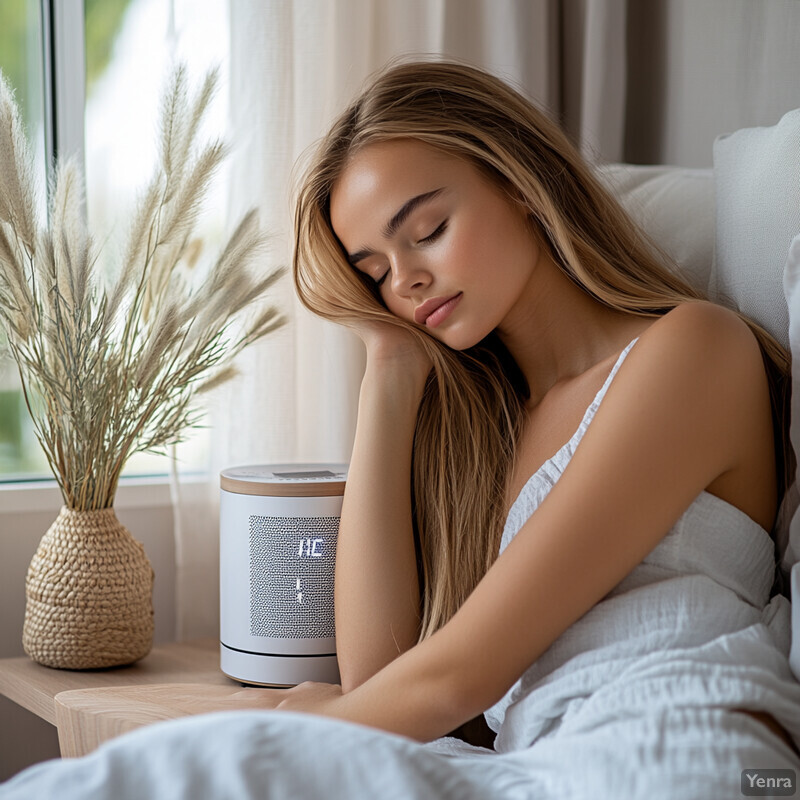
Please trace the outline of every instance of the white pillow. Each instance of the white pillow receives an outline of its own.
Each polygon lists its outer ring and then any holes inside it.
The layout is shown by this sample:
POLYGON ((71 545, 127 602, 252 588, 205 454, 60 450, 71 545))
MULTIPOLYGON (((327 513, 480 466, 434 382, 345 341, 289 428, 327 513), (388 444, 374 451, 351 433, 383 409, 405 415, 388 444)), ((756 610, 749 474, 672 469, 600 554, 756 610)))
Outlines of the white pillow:
POLYGON ((712 264, 715 233, 714 190, 713 173, 712 169, 691 169, 672 166, 644 166, 624 164, 607 164, 597 168, 597 174, 618 198, 628 213, 662 249, 676 261, 682 275, 691 285, 705 293, 708 288, 712 264))
POLYGON ((782 277, 790 242, 800 231, 800 109, 786 113, 775 126, 744 129, 718 137, 713 146, 714 177, 716 193, 716 239, 714 260, 708 295, 717 302, 736 308, 762 325, 781 343, 788 347, 789 315, 782 289, 782 277))

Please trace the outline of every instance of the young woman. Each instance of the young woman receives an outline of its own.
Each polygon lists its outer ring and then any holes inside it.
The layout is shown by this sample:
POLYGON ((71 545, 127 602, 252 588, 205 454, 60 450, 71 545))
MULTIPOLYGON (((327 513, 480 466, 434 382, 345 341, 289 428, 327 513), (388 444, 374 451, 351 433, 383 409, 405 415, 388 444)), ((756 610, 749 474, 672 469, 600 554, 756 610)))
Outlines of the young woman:
MULTIPOLYGON (((485 711, 502 749, 526 748, 564 724, 581 664, 595 664, 595 676, 580 687, 581 702, 587 703, 618 670, 635 673, 640 662, 656 660, 680 676, 682 658, 708 657, 719 675, 733 641, 753 634, 749 626, 711 621, 736 603, 713 595, 740 593, 739 605, 766 607, 775 567, 770 533, 781 498, 795 474, 787 427, 789 355, 760 325, 693 290, 611 197, 554 122, 506 84, 478 70, 453 63, 412 63, 385 70, 334 124, 306 173, 297 205, 294 274, 299 297, 313 312, 354 329, 366 344, 367 360, 337 552, 336 597, 337 647, 344 693, 375 680, 403 654, 450 678, 452 721, 431 706, 403 705, 412 720, 386 725, 424 740, 485 711), (566 695, 548 701, 545 718, 513 728, 510 718, 560 682, 566 695), (751 552, 756 542, 765 560, 720 569, 717 550, 751 552), (704 582, 715 585, 696 606, 690 597, 704 582), (618 612, 621 629, 609 630, 607 618, 618 612)), ((788 759, 800 735, 796 686, 784 667, 786 693, 784 713, 738 688, 685 699, 694 709, 727 708, 724 724, 775 740, 788 759)), ((784 613, 771 635, 785 641, 788 619, 784 613)))
MULTIPOLYGON (((272 797, 735 797, 758 770, 800 767, 800 688, 788 670, 789 618, 786 598, 770 595, 776 570, 772 524, 795 469, 787 437, 789 355, 762 327, 693 290, 620 208, 555 123, 512 88, 482 71, 455 63, 406 63, 381 72, 335 123, 304 175, 296 210, 295 284, 302 302, 315 313, 353 329, 366 344, 367 360, 337 548, 335 603, 341 686, 307 682, 289 690, 246 690, 232 706, 302 713, 236 714, 158 725, 112 743, 96 757, 111 771, 122 751, 138 766, 133 789, 147 789, 148 758, 167 758, 177 739, 193 761, 183 788, 203 785, 212 797, 228 752, 238 753, 237 791, 272 797), (471 745, 463 727, 484 715, 493 734, 487 748, 471 745)), ((84 759, 18 783, 19 790, 63 787, 67 769, 78 786, 91 767, 84 759)))

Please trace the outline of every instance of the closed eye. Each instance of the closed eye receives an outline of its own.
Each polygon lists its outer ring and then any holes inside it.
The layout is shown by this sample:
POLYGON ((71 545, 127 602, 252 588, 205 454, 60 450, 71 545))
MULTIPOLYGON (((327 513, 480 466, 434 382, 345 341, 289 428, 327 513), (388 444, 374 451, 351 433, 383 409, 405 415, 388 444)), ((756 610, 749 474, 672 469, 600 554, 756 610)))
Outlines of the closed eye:
MULTIPOLYGON (((437 240, 445 231, 447 227, 448 221, 446 218, 432 233, 418 241, 418 244, 430 244, 437 240)), ((390 270, 387 270, 379 279, 375 280, 375 286, 380 287, 389 275, 390 270)))
POLYGON ((433 242, 437 239, 443 234, 446 229, 448 221, 446 218, 432 233, 422 239, 418 240, 420 244, 428 244, 433 242))

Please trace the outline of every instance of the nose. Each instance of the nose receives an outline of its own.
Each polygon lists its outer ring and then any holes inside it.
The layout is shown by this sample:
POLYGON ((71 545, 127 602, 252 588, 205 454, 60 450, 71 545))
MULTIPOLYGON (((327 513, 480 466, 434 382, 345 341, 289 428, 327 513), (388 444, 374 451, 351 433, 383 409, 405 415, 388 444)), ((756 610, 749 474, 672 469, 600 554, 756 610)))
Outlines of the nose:
POLYGON ((407 254, 402 257, 395 257, 390 261, 391 273, 391 287, 394 294, 403 297, 408 297, 426 287, 430 283, 431 275, 414 257, 407 254))

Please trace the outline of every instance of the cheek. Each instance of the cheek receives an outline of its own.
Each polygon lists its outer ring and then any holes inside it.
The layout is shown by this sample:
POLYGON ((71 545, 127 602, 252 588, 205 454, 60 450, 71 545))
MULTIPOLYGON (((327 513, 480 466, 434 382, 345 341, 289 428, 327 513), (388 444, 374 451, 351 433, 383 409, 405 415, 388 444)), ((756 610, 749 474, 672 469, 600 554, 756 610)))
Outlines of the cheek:
POLYGON ((502 271, 498 271, 498 262, 502 263, 503 253, 499 251, 495 237, 481 234, 481 229, 476 227, 467 235, 454 240, 441 256, 453 289, 469 289, 473 292, 477 292, 481 297, 492 296, 498 291, 497 281, 502 271))
POLYGON ((396 316, 406 321, 413 322, 414 305, 408 301, 400 299, 389 290, 385 292, 382 296, 384 304, 389 311, 396 316))

